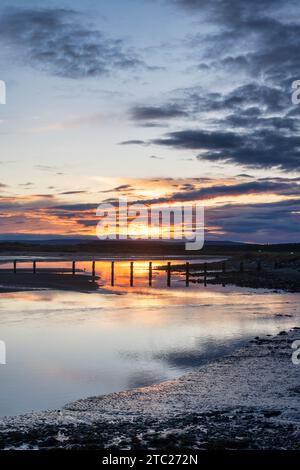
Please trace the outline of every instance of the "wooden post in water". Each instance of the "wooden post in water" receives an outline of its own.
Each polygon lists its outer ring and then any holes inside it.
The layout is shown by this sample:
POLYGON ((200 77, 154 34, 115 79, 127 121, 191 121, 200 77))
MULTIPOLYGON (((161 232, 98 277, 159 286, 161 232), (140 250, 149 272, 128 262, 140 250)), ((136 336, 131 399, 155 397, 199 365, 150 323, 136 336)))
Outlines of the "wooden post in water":
POLYGON ((167 286, 170 287, 171 283, 171 262, 168 262, 167 269, 167 286))
POLYGON ((95 278, 95 261, 93 261, 92 264, 92 277, 95 278))
POLYGON ((222 272, 225 273, 226 273, 226 263, 224 262, 222 262, 222 272))
POLYGON ((206 277, 207 271, 207 263, 204 263, 204 274, 206 277))
POLYGON ((17 262, 18 261, 14 260, 13 264, 13 268, 15 275, 17 271, 17 262))
POLYGON ((190 286, 189 285, 190 275, 189 269, 190 267, 189 262, 186 262, 186 287, 190 286))
POLYGON ((133 284, 134 268, 134 262, 130 262, 130 285, 132 288, 133 284))
POLYGON ((111 286, 114 286, 114 261, 112 261, 111 264, 111 286))
POLYGON ((244 271, 244 263, 242 260, 240 263, 240 272, 243 273, 244 271))
POLYGON ((152 262, 149 262, 149 286, 152 286, 152 276, 153 278, 152 269, 152 262))
POLYGON ((72 263, 72 274, 75 275, 76 271, 76 263, 74 260, 72 263))
POLYGON ((36 261, 33 261, 33 274, 36 274, 36 261))

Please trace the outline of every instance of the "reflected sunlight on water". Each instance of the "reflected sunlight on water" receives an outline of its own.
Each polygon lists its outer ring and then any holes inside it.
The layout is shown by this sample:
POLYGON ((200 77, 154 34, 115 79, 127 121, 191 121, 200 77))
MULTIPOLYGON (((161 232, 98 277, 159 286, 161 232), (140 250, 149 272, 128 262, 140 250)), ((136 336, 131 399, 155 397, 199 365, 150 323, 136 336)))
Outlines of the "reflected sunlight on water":
MULTIPOLYGON (((211 359, 228 352, 254 336, 275 332, 299 325, 299 294, 277 293, 229 287, 194 285, 187 288, 182 284, 182 277, 174 278, 173 289, 166 288, 166 272, 156 271, 153 278, 156 288, 149 288, 147 274, 148 262, 136 262, 134 271, 135 287, 129 289, 129 262, 117 262, 116 273, 117 285, 112 289, 110 285, 110 262, 98 262, 96 268, 100 278, 98 283, 107 287, 107 294, 50 291, 46 290, 0 294, 0 323, 1 339, 7 344, 7 366, 0 366, 1 387, 0 394, 0 415, 11 414, 39 409, 60 407, 69 401, 83 397, 113 392, 177 377, 211 359)), ((91 262, 78 262, 78 268, 91 272, 91 262)), ((160 265, 161 261, 154 261, 153 267, 160 265)))

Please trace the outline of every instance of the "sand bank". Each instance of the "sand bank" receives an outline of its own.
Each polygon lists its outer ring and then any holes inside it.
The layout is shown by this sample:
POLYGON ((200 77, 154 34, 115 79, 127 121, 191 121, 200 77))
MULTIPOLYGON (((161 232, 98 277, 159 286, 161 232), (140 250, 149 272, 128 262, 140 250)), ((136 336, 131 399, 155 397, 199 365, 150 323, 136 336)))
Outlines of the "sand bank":
POLYGON ((4 270, 0 271, 0 293, 9 292, 13 292, 23 290, 49 289, 60 290, 67 290, 83 292, 95 291, 100 288, 94 280, 99 279, 85 274, 67 274, 63 272, 54 272, 56 270, 46 269, 36 275, 31 272, 19 270, 16 274, 4 270))

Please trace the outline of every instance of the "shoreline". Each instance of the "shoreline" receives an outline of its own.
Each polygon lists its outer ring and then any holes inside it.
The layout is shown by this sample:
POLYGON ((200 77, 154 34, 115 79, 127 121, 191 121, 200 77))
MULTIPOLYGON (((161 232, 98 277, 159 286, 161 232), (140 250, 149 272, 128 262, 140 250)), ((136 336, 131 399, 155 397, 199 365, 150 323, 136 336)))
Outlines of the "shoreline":
MULTIPOLYGON (((214 262, 210 263, 209 267, 211 271, 205 276, 203 264, 195 263, 190 266, 190 282, 196 284, 216 284, 231 285, 239 287, 252 288, 256 289, 261 288, 273 290, 282 290, 286 292, 295 293, 300 292, 300 260, 297 256, 290 259, 282 259, 275 260, 271 257, 261 257, 259 267, 256 259, 243 257, 232 258, 226 259, 226 268, 220 271, 220 265, 214 262)), ((180 266, 174 266, 173 271, 181 273, 183 268, 180 266)))
POLYGON ((300 449, 300 367, 292 363, 292 341, 300 338, 300 328, 296 327, 290 331, 255 339, 245 346, 229 355, 202 366, 178 379, 171 380, 150 386, 76 401, 67 405, 60 410, 30 413, 14 417, 0 418, 0 449, 28 448, 51 449, 91 449, 104 448, 113 450, 177 448, 202 449, 300 449))
POLYGON ((33 274, 32 272, 24 272, 20 271, 16 274, 8 272, 4 272, 0 270, 0 294, 4 293, 24 291, 34 291, 42 289, 53 290, 75 291, 84 293, 88 292, 105 291, 94 281, 100 279, 97 277, 93 277, 86 274, 74 274, 61 273, 56 271, 46 270, 37 274, 33 274))
MULTIPOLYGON (((195 258, 189 267, 189 283, 194 284, 214 285, 216 284, 229 285, 254 289, 261 288, 276 291, 280 290, 291 293, 300 293, 300 261, 298 257, 274 262, 273 258, 265 258, 261 263, 258 271, 257 266, 257 260, 241 258, 226 258, 226 270, 220 270, 224 260, 218 256, 195 258), (205 265, 210 266, 206 277, 205 265), (243 270, 239 268, 243 263, 243 270)), ((41 260, 36 274, 32 274, 32 268, 25 268, 19 267, 16 274, 7 268, 1 268, 1 264, 8 264, 0 258, 0 293, 16 291, 24 289, 31 290, 38 288, 79 291, 84 292, 94 291, 98 289, 97 283, 92 281, 99 280, 98 276, 93 277, 91 272, 80 271, 80 268, 73 276, 71 268, 42 268, 42 261, 59 262, 59 258, 50 258, 41 260)), ((165 259, 175 261, 171 268, 171 272, 185 276, 185 265, 176 264, 176 261, 187 260, 189 258, 175 258, 169 257, 165 259)), ((134 258, 120 257, 114 260, 120 262, 134 258)), ((86 257, 81 258, 74 258, 74 261, 90 261, 86 257)), ((135 257, 135 261, 149 260, 148 257, 139 258, 135 257)), ((157 269, 161 271, 166 270, 166 266, 158 266, 157 269)), ((61 262, 67 262, 66 258, 60 258, 61 262)), ((104 263, 108 259, 97 260, 104 263)), ((28 260, 20 260, 20 264, 29 260, 28 260)), ((161 256, 159 261, 163 261, 161 256)))

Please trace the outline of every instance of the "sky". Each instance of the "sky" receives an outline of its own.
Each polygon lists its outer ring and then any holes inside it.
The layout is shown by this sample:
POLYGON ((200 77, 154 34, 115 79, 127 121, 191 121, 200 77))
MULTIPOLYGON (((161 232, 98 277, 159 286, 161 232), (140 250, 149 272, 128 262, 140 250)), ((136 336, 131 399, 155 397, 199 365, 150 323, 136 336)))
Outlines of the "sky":
POLYGON ((126 196, 130 201, 146 203, 153 206, 195 203, 205 205, 207 239, 266 243, 299 242, 300 202, 300 147, 299 106, 292 103, 292 82, 300 78, 300 3, 292 0, 109 0, 76 0, 12 1, 2 0, 0 10, 0 79, 6 82, 7 102, 0 106, 0 240, 16 234, 26 237, 34 235, 94 235, 97 222, 96 208, 102 202, 126 196))

